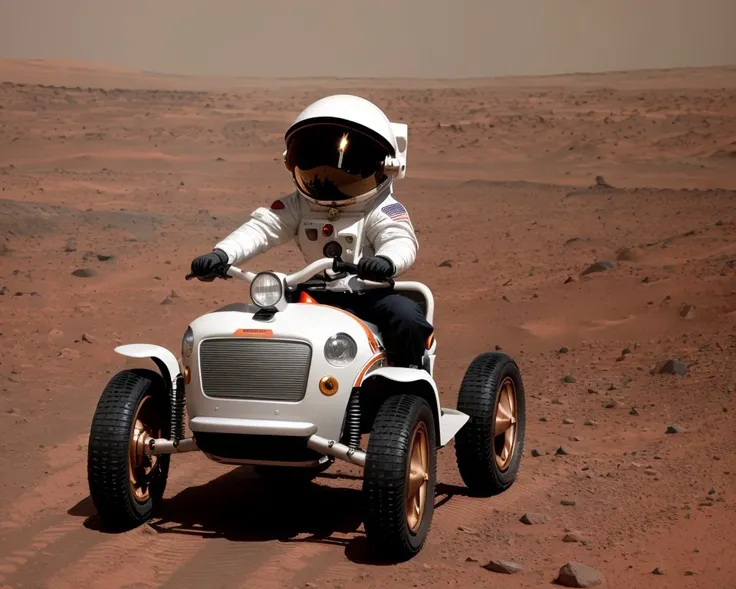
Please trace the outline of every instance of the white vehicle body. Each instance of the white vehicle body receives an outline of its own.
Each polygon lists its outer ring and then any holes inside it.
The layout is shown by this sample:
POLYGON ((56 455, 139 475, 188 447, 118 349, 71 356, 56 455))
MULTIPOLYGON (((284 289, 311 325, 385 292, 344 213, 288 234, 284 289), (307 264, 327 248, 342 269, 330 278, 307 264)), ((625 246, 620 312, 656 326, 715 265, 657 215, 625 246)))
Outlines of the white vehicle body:
MULTIPOLYGON (((385 387, 385 381, 410 386, 430 403, 436 418, 436 431, 440 446, 446 445, 466 422, 469 416, 453 409, 441 408, 438 390, 432 377, 437 343, 432 337, 424 358, 424 370, 386 366, 382 340, 376 326, 362 321, 346 311, 325 305, 303 302, 287 304, 282 297, 275 311, 264 319, 256 315, 261 309, 253 304, 235 303, 203 315, 191 322, 191 351, 185 350, 177 362, 172 353, 158 346, 135 344, 116 348, 117 353, 138 358, 149 357, 167 372, 162 375, 175 387, 183 381, 189 426, 195 438, 203 439, 206 434, 235 434, 243 436, 272 436, 304 439, 316 456, 295 452, 299 460, 286 455, 265 459, 218 451, 190 440, 179 440, 180 451, 202 449, 215 461, 238 464, 279 464, 293 466, 316 464, 327 455, 343 457, 345 451, 338 442, 344 432, 348 402, 354 390, 366 389, 368 383, 385 387), (340 333, 349 335, 357 345, 356 357, 346 366, 335 366, 328 362, 323 351, 328 338, 340 333), (332 390, 321 392, 320 381, 331 376, 337 384, 332 390)), ((435 304, 430 290, 420 282, 395 282, 394 289, 419 301, 431 324, 435 304)), ((293 286, 333 266, 333 259, 322 259, 289 277, 275 273, 286 285, 293 286)), ((349 276, 328 283, 330 291, 381 286, 349 276)), ((251 283, 256 275, 231 267, 228 274, 251 283)), ((164 439, 153 443, 153 453, 172 451, 164 439)), ((359 451, 348 456, 349 460, 361 464, 365 456, 359 451)), ((228 447, 224 440, 217 447, 228 447)))

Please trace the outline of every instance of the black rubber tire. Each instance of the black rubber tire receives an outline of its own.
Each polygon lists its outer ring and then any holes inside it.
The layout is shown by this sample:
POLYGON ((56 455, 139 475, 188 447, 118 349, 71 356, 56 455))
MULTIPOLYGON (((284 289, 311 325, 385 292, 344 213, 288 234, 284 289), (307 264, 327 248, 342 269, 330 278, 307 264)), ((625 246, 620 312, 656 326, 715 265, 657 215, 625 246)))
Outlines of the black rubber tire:
POLYGON ((122 370, 109 381, 100 398, 92 422, 88 447, 88 484, 91 498, 104 524, 113 529, 129 529, 147 521, 161 500, 167 483, 171 455, 159 455, 149 488, 149 496, 144 503, 135 498, 129 478, 129 445, 137 407, 149 396, 160 418, 162 437, 168 438, 170 434, 170 401, 165 383, 161 375, 152 370, 122 370))
POLYGON ((513 359, 501 352, 482 353, 474 359, 466 371, 459 392, 457 409, 469 415, 470 419, 456 435, 454 444, 458 468, 464 482, 472 493, 482 496, 491 496, 503 492, 514 483, 518 475, 522 459, 525 434, 525 398, 523 384, 519 368, 513 359), (500 386, 507 377, 512 379, 516 392, 517 413, 516 436, 512 459, 503 471, 498 467, 494 454, 493 423, 496 401, 500 386))
POLYGON ((396 562, 406 561, 418 553, 424 544, 430 528, 433 515, 436 477, 436 450, 437 444, 433 412, 426 400, 416 396, 403 394, 389 397, 378 410, 370 433, 363 479, 363 494, 365 505, 364 525, 367 539, 378 556, 396 562), (416 533, 411 532, 406 515, 406 486, 410 463, 410 447, 413 430, 419 421, 425 421, 429 443, 429 472, 426 503, 422 521, 416 533))

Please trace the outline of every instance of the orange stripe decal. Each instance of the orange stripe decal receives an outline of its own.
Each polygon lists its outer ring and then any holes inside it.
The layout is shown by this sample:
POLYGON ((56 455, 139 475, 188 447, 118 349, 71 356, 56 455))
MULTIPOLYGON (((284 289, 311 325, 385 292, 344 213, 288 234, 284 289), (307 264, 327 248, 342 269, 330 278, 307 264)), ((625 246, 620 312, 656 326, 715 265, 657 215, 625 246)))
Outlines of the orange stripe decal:
POLYGON ((371 358, 366 364, 361 371, 358 376, 353 386, 357 387, 361 385, 366 375, 372 366, 373 367, 376 363, 383 361, 387 358, 386 353, 379 353, 371 358))

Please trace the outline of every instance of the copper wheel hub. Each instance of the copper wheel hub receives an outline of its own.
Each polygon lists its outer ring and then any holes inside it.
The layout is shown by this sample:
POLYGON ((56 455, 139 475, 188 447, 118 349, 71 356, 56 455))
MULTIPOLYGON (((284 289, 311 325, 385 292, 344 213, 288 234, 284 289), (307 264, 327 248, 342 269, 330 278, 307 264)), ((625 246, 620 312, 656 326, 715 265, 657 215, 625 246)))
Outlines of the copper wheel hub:
POLYGON ((421 420, 415 428, 411 438, 408 471, 406 485, 406 498, 405 505, 407 521, 409 529, 412 533, 416 533, 422 521, 427 499, 430 458, 429 438, 426 423, 421 420))
POLYGON ((134 498, 141 503, 146 502, 150 495, 150 484, 158 462, 157 456, 146 455, 145 448, 152 438, 161 438, 161 432, 157 412, 152 397, 146 396, 137 407, 129 444, 129 478, 134 498))
POLYGON ((498 390, 494 415, 494 423, 493 440, 495 460, 499 469, 503 470, 507 468, 514 454, 517 425, 517 402, 515 385, 511 378, 507 377, 502 382, 498 390))

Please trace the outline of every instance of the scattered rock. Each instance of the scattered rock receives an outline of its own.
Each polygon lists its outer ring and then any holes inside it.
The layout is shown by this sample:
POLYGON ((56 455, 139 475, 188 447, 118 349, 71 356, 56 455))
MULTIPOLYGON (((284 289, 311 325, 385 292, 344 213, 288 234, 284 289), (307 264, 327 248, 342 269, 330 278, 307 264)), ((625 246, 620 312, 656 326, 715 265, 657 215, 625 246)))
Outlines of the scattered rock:
POLYGON ((684 576, 693 576, 696 574, 693 571, 687 570, 684 572, 684 576))
POLYGON ((555 580, 557 584, 569 587, 582 588, 590 587, 600 585, 603 581, 603 577, 601 573, 595 569, 587 565, 580 563, 571 561, 561 567, 558 576, 555 580))
POLYGON ((566 506, 574 506, 576 505, 576 501, 574 499, 568 498, 563 498, 560 502, 561 505, 566 506))
POLYGON ((96 256, 99 261, 104 262, 109 261, 114 259, 114 256, 112 255, 97 254, 97 256, 96 256))
POLYGON ((629 413, 630 415, 635 416, 639 416, 639 413, 635 407, 632 407, 629 413))
POLYGON ((52 338, 58 338, 63 336, 65 334, 60 329, 56 328, 49 330, 48 336, 52 338))
POLYGON ((63 348, 58 355, 59 358, 70 359, 78 359, 82 357, 79 351, 74 349, 68 348, 63 348))
POLYGON ((539 525, 547 523, 548 519, 546 515, 535 513, 526 513, 518 520, 522 523, 526 525, 539 525))
POLYGON ((597 394, 598 392, 597 390, 590 388, 588 388, 587 391, 590 394, 597 394))
POLYGON ((575 280, 572 276, 568 276, 566 280, 565 279, 564 284, 568 284, 574 282, 575 282, 575 280))
POLYGON ((557 455, 570 455, 570 451, 567 447, 563 446, 559 446, 555 453, 557 455))
POLYGON ((485 569, 494 572, 504 574, 513 574, 522 570, 523 566, 517 562, 498 560, 492 560, 482 567, 485 569))
POLYGON ((558 353, 562 354, 566 354, 570 351, 569 350, 568 348, 563 346, 558 351, 558 353))
POLYGON ((582 542, 585 540, 579 532, 571 531, 563 535, 562 541, 568 543, 577 543, 582 542))
POLYGON ((686 429, 682 426, 675 424, 668 426, 665 433, 668 434, 675 434, 684 433, 686 429))
POLYGON ((596 185, 597 186, 605 188, 613 188, 613 186, 612 186, 606 182, 603 176, 599 175, 597 175, 595 179, 596 185))
POLYGON ((542 448, 533 448, 531 451, 531 456, 536 457, 538 457, 548 455, 548 451, 546 449, 542 448))
POLYGON ((584 423, 585 426, 597 426, 598 424, 597 420, 587 419, 586 420, 584 423))
POLYGON ((159 304, 164 305, 168 305, 173 304, 174 301, 168 296, 159 304))
POLYGON ((687 320, 693 319, 695 316, 695 306, 687 303, 683 303, 680 307, 679 312, 680 316, 687 320))
POLYGON ((96 343, 98 341, 96 337, 91 335, 90 334, 85 332, 84 334, 83 332, 81 339, 85 342, 92 344, 96 343))
POLYGON ((653 369, 653 373, 658 374, 670 374, 684 376, 687 374, 687 367, 681 362, 678 360, 670 359, 668 360, 658 362, 653 369))
POLYGON ((75 238, 71 237, 66 242, 64 249, 65 252, 73 252, 77 251, 77 242, 75 238))
POLYGON ((568 375, 562 379, 562 382, 570 384, 578 382, 574 376, 568 375))
POLYGON ((644 258, 644 254, 642 250, 636 247, 630 248, 626 247, 621 249, 617 252, 617 261, 625 261, 636 262, 640 261, 644 258))
POLYGON ((22 382, 22 378, 20 374, 14 371, 11 371, 10 375, 8 377, 8 381, 12 383, 18 384, 22 382))
POLYGON ((453 263, 452 260, 445 260, 438 265, 438 267, 446 267, 451 268, 453 267, 453 263))
POLYGON ((608 409, 615 408, 618 406, 618 402, 615 400, 609 400, 609 401, 605 403, 604 407, 608 409))
POLYGON ((77 269, 72 272, 73 276, 84 278, 93 277, 97 275, 97 272, 92 269, 84 268, 82 269, 77 269))
POLYGON ((562 422, 562 423, 567 425, 571 425, 575 423, 574 419, 566 418, 564 418, 562 422))
POLYGON ((622 349, 621 353, 622 357, 624 355, 631 354, 631 349, 627 347, 622 349))
POLYGON ((474 557, 468 556, 465 560, 465 562, 479 562, 479 560, 478 559, 474 557))
POLYGON ((588 275, 593 273, 604 272, 615 268, 615 262, 605 261, 601 261, 590 265, 579 275, 583 276, 588 275))
POLYGON ((557 405, 562 405, 564 404, 563 401, 556 397, 552 399, 551 403, 557 405))

